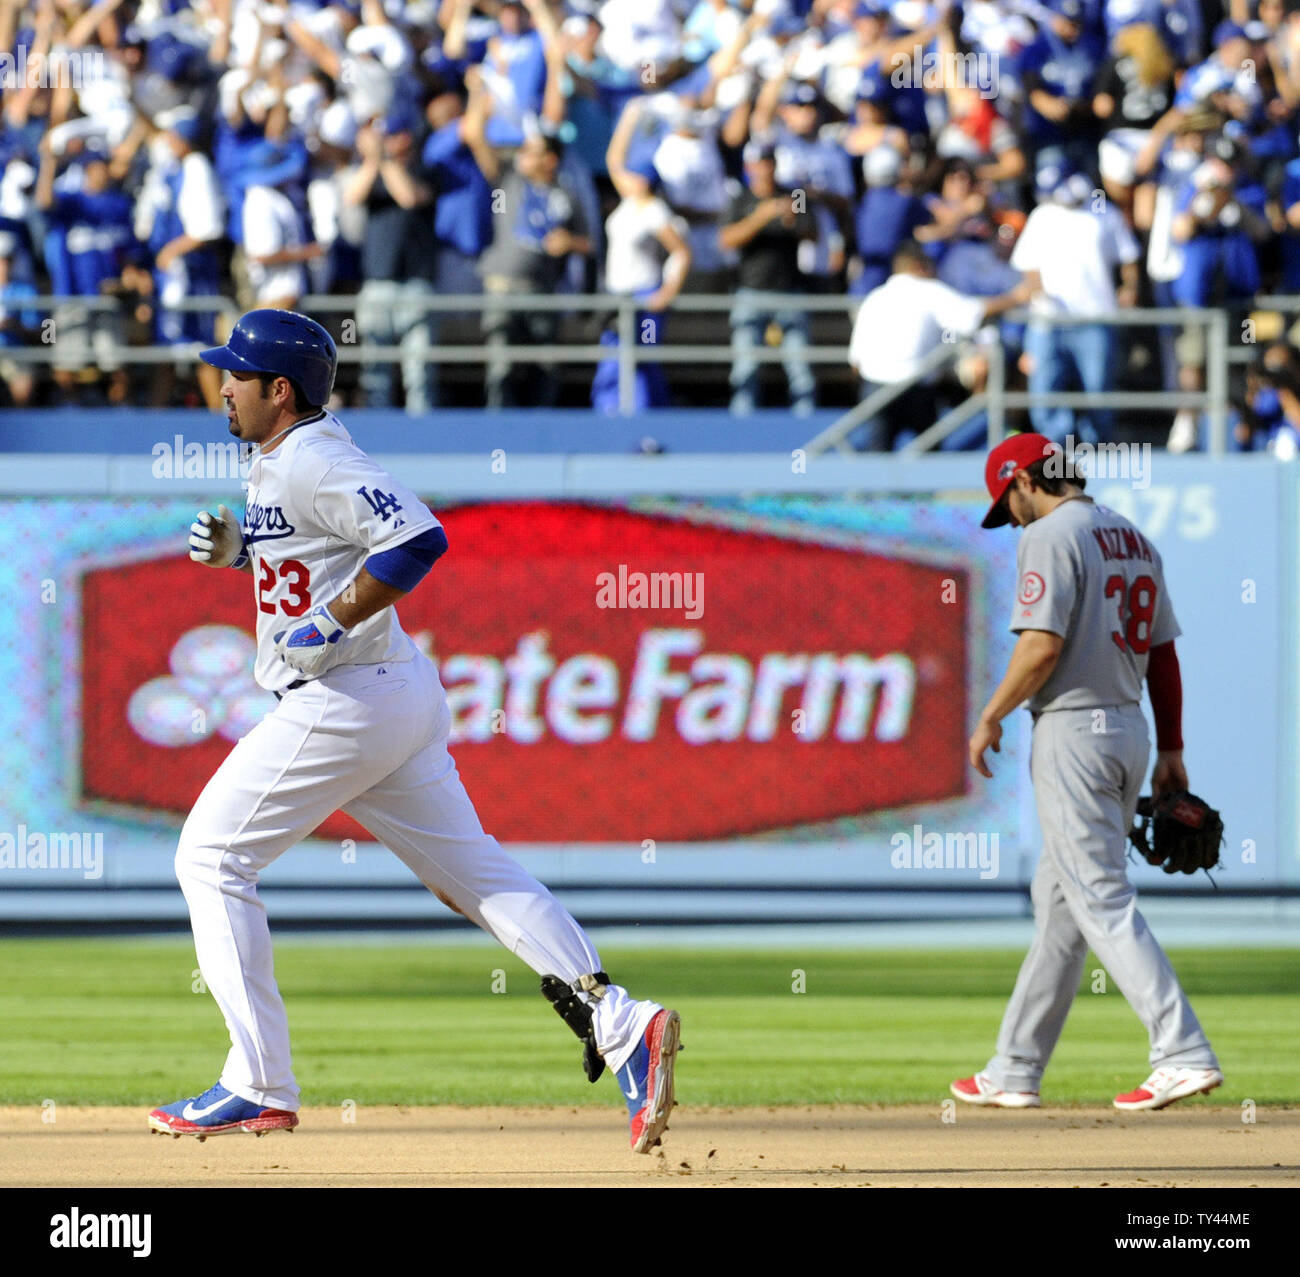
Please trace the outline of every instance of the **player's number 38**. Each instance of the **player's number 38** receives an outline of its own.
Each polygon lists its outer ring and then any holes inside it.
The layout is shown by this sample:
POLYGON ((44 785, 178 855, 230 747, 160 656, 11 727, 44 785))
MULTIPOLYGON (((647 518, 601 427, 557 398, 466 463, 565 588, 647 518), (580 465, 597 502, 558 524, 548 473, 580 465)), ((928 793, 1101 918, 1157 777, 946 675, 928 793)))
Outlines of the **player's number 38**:
POLYGON ((1153 578, 1145 574, 1136 578, 1130 586, 1122 575, 1116 574, 1109 577, 1104 588, 1106 598, 1117 597, 1121 631, 1111 631, 1112 640, 1122 651, 1126 648, 1139 655, 1146 653, 1151 645, 1152 623, 1156 608, 1157 587, 1153 578))

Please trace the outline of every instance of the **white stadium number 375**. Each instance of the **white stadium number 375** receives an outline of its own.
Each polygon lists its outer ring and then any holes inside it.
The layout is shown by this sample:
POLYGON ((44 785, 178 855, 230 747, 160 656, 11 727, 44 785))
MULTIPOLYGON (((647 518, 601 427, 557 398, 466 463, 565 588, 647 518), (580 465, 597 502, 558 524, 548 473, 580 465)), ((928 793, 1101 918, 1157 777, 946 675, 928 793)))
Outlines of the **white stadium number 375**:
POLYGON ((1218 529, 1218 518, 1213 485, 1152 485, 1144 490, 1116 483, 1099 491, 1097 500, 1131 521, 1147 536, 1158 539, 1170 529, 1186 540, 1207 539, 1218 529))

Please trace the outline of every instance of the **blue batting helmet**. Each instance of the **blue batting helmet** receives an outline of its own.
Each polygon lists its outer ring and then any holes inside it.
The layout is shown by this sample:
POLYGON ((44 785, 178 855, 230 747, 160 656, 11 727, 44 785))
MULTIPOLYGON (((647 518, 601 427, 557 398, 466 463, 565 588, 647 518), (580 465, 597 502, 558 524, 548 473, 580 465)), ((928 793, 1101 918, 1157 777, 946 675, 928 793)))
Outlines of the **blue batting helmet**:
POLYGON ((320 406, 326 403, 333 385, 337 364, 337 353, 333 339, 319 323, 299 313, 267 307, 247 312, 236 323, 226 345, 202 350, 199 357, 208 364, 226 370, 269 373, 285 377, 298 384, 310 405, 320 406))

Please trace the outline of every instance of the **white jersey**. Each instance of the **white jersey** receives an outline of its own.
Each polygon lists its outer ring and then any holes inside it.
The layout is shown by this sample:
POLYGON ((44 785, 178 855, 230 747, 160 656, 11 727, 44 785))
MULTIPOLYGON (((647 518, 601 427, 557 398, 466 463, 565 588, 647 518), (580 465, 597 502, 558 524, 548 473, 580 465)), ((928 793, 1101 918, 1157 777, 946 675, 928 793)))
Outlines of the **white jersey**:
MULTIPOLYGON (((301 422, 266 456, 256 456, 251 466, 242 533, 252 559, 257 620, 256 682, 265 689, 279 692, 302 677, 275 654, 275 636, 319 605, 331 603, 356 576, 370 555, 392 549, 440 523, 425 505, 360 450, 337 418, 324 411, 301 422)), ((332 667, 410 660, 417 651, 389 606, 354 627, 337 643, 332 667)))

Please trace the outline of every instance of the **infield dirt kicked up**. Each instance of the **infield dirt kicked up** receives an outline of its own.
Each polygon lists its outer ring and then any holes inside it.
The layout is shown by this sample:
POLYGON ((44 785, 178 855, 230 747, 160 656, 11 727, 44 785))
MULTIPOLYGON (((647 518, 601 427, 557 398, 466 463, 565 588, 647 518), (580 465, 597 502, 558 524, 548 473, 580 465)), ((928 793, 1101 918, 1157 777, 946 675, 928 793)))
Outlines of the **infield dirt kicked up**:
POLYGON ((0 1108, 0 1187, 272 1186, 439 1187, 966 1187, 985 1186, 1125 1187, 1300 1186, 1300 1107, 1261 1108, 1246 1122, 1241 1108, 1187 1103, 1157 1113, 1121 1114, 1110 1108, 1064 1108, 1014 1112, 932 1106, 677 1109, 664 1144, 647 1156, 632 1154, 620 1112, 593 1108, 435 1107, 311 1108, 295 1132, 180 1139, 148 1132, 144 1109, 117 1107, 59 1107, 51 1123, 38 1107, 0 1108))

